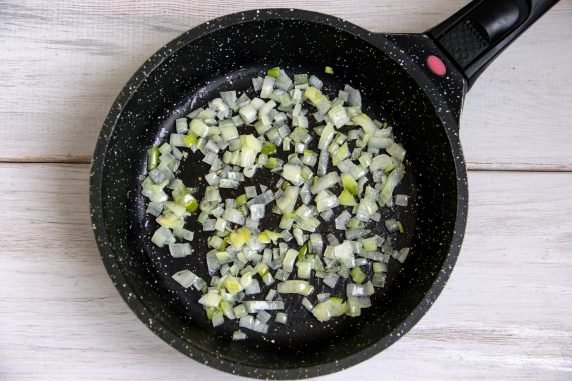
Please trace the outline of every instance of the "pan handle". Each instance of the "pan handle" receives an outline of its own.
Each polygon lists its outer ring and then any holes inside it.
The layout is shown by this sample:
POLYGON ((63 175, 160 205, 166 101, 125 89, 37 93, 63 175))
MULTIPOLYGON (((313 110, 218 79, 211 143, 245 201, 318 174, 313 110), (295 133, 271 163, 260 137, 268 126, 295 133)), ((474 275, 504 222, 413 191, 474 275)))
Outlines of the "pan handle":
POLYGON ((443 22, 426 32, 466 77, 469 88, 494 59, 522 33, 555 4, 559 0, 477 0, 472 2, 443 22))

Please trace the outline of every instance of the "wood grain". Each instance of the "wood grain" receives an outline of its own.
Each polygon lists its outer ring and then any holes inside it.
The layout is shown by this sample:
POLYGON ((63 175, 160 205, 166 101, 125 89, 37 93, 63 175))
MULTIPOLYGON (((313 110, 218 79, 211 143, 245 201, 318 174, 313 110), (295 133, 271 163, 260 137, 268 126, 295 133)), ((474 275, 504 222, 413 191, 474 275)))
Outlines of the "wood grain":
MULTIPOLYGON (((255 8, 284 6, 320 11, 338 16, 376 32, 419 32, 429 28, 466 4, 466 0, 442 1, 361 1, 358 6, 352 2, 336 2, 321 0, 294 0, 286 2, 246 0, 242 1, 196 2, 173 0, 138 2, 127 0, 103 2, 93 0, 78 2, 40 0, 36 1, 4 0, 0 3, 0 105, 0 161, 49 162, 89 162, 100 127, 115 97, 131 75, 148 56, 182 32, 212 18, 236 11, 255 8)), ((572 170, 572 150, 568 149, 572 136, 572 110, 566 106, 572 103, 572 72, 568 69, 572 57, 572 2, 563 0, 497 60, 476 84, 467 99, 462 126, 462 136, 470 169, 572 170)))
MULTIPOLYGON (((471 172, 469 177, 471 191, 469 220, 465 243, 457 266, 444 292, 430 311, 414 329, 396 344, 371 360, 332 376, 327 380, 374 379, 482 380, 569 380, 572 376, 572 289, 570 281, 572 270, 572 205, 570 201, 571 173, 471 172)), ((88 205, 88 165, 34 164, 0 164, 0 210, 4 211, 0 226, 3 233, 0 272, 0 380, 181 380, 240 380, 192 361, 170 348, 141 324, 115 291, 100 261, 91 232, 88 205)))

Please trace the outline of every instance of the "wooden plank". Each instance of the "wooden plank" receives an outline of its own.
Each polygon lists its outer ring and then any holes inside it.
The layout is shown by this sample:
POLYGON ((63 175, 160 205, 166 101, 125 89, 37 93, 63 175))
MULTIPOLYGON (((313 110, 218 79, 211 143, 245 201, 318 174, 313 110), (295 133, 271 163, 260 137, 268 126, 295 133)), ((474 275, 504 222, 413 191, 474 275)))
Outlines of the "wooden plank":
MULTIPOLYGON (((160 47, 184 31, 210 19, 236 11, 255 8, 283 6, 326 12, 343 18, 376 32, 417 32, 426 30, 466 4, 466 0, 442 1, 364 1, 358 6, 350 2, 334 2, 323 0, 294 0, 287 3, 254 0, 209 2, 190 2, 182 0, 139 2, 120 0, 110 3, 93 0, 78 2, 40 0, 32 2, 5 0, 0 8, 0 37, 3 53, 0 59, 0 127, 0 161, 46 161, 89 162, 100 127, 111 104, 123 85, 143 61, 160 47)), ((572 22, 572 2, 562 1, 495 62, 474 87, 466 102, 462 132, 469 168, 484 169, 572 170, 572 151, 568 149, 568 142, 572 140, 572 109, 563 106, 572 102, 572 73, 567 67, 572 58, 572 22)))
MULTIPOLYGON (((570 379, 572 371, 572 288, 570 283, 572 234, 572 203, 569 190, 572 186, 572 173, 472 172, 469 222, 464 246, 457 266, 445 290, 432 309, 412 331, 390 348, 371 360, 328 378, 332 380, 363 379, 412 379, 445 380, 474 379, 526 379, 559 380, 570 379)), ((0 226, 4 238, 0 274, 3 285, 0 289, 0 380, 62 380, 95 379, 99 380, 170 379, 238 380, 184 357, 154 335, 137 320, 115 291, 100 261, 91 232, 88 208, 88 165, 0 164, 0 210, 4 211, 0 226)))

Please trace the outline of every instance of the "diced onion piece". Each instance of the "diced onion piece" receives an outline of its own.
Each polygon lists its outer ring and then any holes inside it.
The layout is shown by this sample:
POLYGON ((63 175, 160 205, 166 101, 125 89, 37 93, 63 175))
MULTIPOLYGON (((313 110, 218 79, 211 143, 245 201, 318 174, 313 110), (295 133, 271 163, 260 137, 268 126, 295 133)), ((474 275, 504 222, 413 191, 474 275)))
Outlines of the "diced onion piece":
POLYGON ((312 262, 306 261, 299 261, 296 263, 297 269, 297 274, 298 278, 303 279, 309 279, 311 275, 312 266, 312 262))
POLYGON ((323 280, 324 284, 325 284, 331 288, 335 288, 336 285, 339 279, 339 275, 333 273, 329 273, 323 280))
POLYGON ((245 301, 244 304, 246 308, 249 313, 253 313, 264 310, 284 310, 284 301, 245 301))
POLYGON ((169 244, 169 250, 171 255, 176 258, 181 258, 192 254, 192 249, 190 245, 191 244, 185 243, 178 244, 176 243, 172 243, 174 244, 169 244))
POLYGON ((339 183, 340 179, 338 173, 336 172, 331 172, 326 175, 320 178, 311 188, 311 192, 314 194, 320 193, 320 192, 330 188, 331 187, 339 183))
POLYGON ((400 263, 403 263, 409 254, 410 250, 410 248, 409 247, 405 247, 398 251, 398 256, 397 254, 396 258, 400 263))
POLYGON ((237 249, 241 249, 246 243, 250 238, 251 234, 250 230, 246 228, 241 228, 236 231, 233 231, 230 235, 227 242, 237 249))
POLYGON ((248 329, 253 330, 254 326, 254 317, 252 316, 247 315, 242 317, 241 317, 239 321, 239 327, 245 328, 248 329))
POLYGON ((239 138, 239 134, 237 129, 233 122, 233 125, 225 125, 220 127, 221 135, 224 140, 228 142, 228 141, 239 138))
POLYGON ((321 254, 323 249, 323 240, 321 234, 316 233, 310 235, 310 241, 312 249, 312 253, 319 254, 321 254))
POLYGON ((230 222, 235 224, 244 225, 245 221, 245 217, 241 212, 236 209, 226 209, 222 215, 222 219, 223 219, 230 222))
POLYGON ((372 278, 371 281, 371 282, 373 286, 378 288, 382 288, 385 286, 385 282, 387 277, 387 274, 385 273, 375 273, 372 278))
POLYGON ((332 156, 332 163, 335 167, 336 166, 342 161, 350 156, 348 145, 349 144, 345 143, 339 147, 340 148, 336 150, 332 156))
POLYGON ((289 89, 292 84, 292 79, 287 75, 283 72, 279 74, 279 75, 276 79, 274 86, 279 89, 281 89, 285 91, 289 90, 289 89))
POLYGON ((187 118, 179 118, 175 120, 176 130, 176 131, 178 134, 182 134, 187 132, 189 127, 188 125, 187 118))
MULTIPOLYGON (((361 284, 365 281, 366 277, 366 274, 362 271, 360 267, 355 267, 351 270, 351 274, 350 272, 353 281, 357 284, 361 284)), ((368 260, 363 259, 366 261, 368 260)))
POLYGON ((337 197, 332 193, 326 190, 322 190, 315 198, 316 203, 316 207, 318 212, 331 211, 331 209, 339 205, 339 201, 337 197))
POLYGON ((350 119, 345 110, 341 105, 337 105, 333 107, 328 111, 328 117, 329 115, 331 121, 335 126, 335 127, 339 129, 340 128, 347 124, 350 120, 350 119))
POLYGON ((315 107, 318 103, 323 97, 323 96, 320 90, 315 87, 311 86, 305 89, 304 95, 315 107))
POLYGON ((358 188, 356 180, 348 173, 342 173, 341 175, 341 179, 343 187, 346 190, 351 194, 353 195, 357 195, 358 193, 358 188))
POLYGON ((259 311, 256 316, 256 319, 262 322, 262 323, 266 323, 270 320, 271 316, 268 312, 264 311, 259 311))
POLYGON ((216 311, 213 315, 211 322, 214 328, 215 327, 222 325, 224 322, 224 317, 222 312, 218 311, 216 311))
POLYGON ((293 249, 289 249, 286 254, 283 261, 283 267, 284 271, 291 272, 292 272, 294 268, 294 264, 298 255, 297 251, 293 249))
POLYGON ((241 117, 245 124, 250 124, 257 120, 257 110, 250 104, 240 108, 239 113, 240 117, 241 117))
POLYGON ((252 295, 260 293, 261 290, 260 287, 258 280, 254 279, 253 278, 249 285, 245 287, 245 294, 248 295, 252 295))
POLYGON ((311 312, 312 311, 314 307, 312 303, 305 297, 303 298, 301 303, 307 310, 311 312))
POLYGON ((348 283, 346 287, 346 292, 348 297, 353 296, 357 297, 366 296, 372 296, 375 291, 373 286, 371 282, 367 282, 366 284, 360 285, 352 283, 348 283))
POLYGON ((301 181, 302 181, 301 172, 301 168, 297 166, 290 164, 285 164, 283 167, 282 176, 287 180, 293 184, 296 185, 300 185, 301 181))
POLYGON ((328 123, 324 128, 320 137, 320 139, 318 145, 318 149, 322 151, 327 149, 326 148, 328 147, 334 136, 335 131, 334 126, 330 123, 328 123))
POLYGON ((306 296, 310 295, 313 292, 314 288, 309 282, 300 280, 288 280, 278 284, 277 291, 282 294, 287 294, 291 293, 306 296))
POLYGON ((265 205, 263 204, 253 204, 249 207, 251 215, 251 218, 255 220, 259 220, 263 218, 265 214, 265 205))
POLYGON ((208 134, 208 130, 209 128, 202 120, 198 119, 192 119, 190 123, 190 131, 195 135, 201 137, 206 137, 208 134))
POLYGON ((161 228, 157 229, 151 239, 151 240, 156 246, 161 247, 165 246, 166 245, 172 244, 176 242, 176 240, 173 234, 170 229, 163 227, 159 227, 161 228))
POLYGON ((352 262, 354 258, 353 249, 350 241, 347 240, 339 245, 335 246, 333 251, 333 255, 339 262, 343 264, 347 264, 352 262))
POLYGON ((360 202, 357 210, 356 217, 359 221, 368 222, 371 217, 373 213, 377 212, 378 208, 377 204, 374 199, 368 198, 363 198, 360 202))
POLYGON ((235 341, 241 340, 245 340, 247 337, 247 335, 243 332, 239 330, 234 332, 233 333, 232 340, 235 341))
POLYGON ((276 322, 282 324, 287 324, 287 314, 282 312, 280 312, 276 314, 275 319, 276 322))
POLYGON ((208 293, 204 295, 199 299, 198 303, 201 304, 206 307, 216 308, 219 304, 221 301, 221 297, 218 293, 213 291, 209 291, 208 293))
POLYGON ((393 143, 392 145, 386 148, 386 151, 395 159, 400 162, 403 162, 406 153, 402 146, 401 145, 397 143, 393 143))
POLYGON ((336 229, 341 230, 346 230, 346 223, 351 219, 352 215, 346 210, 344 210, 335 220, 335 225, 336 229))
POLYGON ((354 196, 346 189, 345 188, 339 196, 338 195, 339 204, 345 206, 355 206, 356 202, 354 196))
POLYGON ((373 269, 374 273, 387 272, 387 264, 382 262, 377 262, 373 264, 373 269))
POLYGON ((395 197, 395 205, 404 207, 408 205, 408 196, 406 195, 400 194, 396 194, 395 197))
POLYGON ((184 269, 172 275, 172 278, 177 282, 184 288, 188 288, 194 284, 197 280, 198 276, 189 270, 188 269, 184 269))
POLYGON ((299 192, 299 188, 293 186, 289 186, 284 192, 282 196, 276 200, 276 204, 279 209, 284 213, 292 212, 295 206, 298 196, 299 192))
POLYGON ((323 302, 330 298, 330 293, 321 293, 317 295, 317 298, 319 302, 323 302))
POLYGON ((266 76, 264 79, 261 89, 260 93, 260 97, 264 99, 266 99, 270 97, 272 93, 276 78, 271 76, 266 76))
POLYGON ((317 320, 321 322, 327 321, 334 317, 338 317, 344 315, 347 309, 347 305, 346 305, 341 298, 333 297, 318 304, 313 308, 312 313, 317 320))
POLYGON ((363 248, 364 251, 373 251, 377 250, 378 246, 377 241, 375 237, 369 237, 371 238, 363 239, 361 240, 361 244, 363 248))
POLYGON ((361 315, 361 305, 358 299, 359 298, 352 297, 348 297, 347 303, 348 307, 347 315, 351 317, 356 317, 361 315))
POLYGON ((360 126, 364 130, 365 134, 366 134, 370 135, 374 133, 377 128, 373 122, 370 117, 363 113, 359 115, 352 118, 352 122, 360 126))

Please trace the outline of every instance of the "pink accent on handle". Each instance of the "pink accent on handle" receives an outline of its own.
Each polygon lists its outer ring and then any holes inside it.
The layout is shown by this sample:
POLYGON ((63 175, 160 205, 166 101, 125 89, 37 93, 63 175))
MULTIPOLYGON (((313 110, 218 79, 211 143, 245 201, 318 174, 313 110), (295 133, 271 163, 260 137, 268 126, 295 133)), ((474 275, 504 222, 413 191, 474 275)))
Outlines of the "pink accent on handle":
POLYGON ((429 55, 426 61, 429 69, 435 74, 439 76, 444 76, 446 73, 446 67, 443 61, 438 57, 434 55, 429 55))

